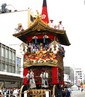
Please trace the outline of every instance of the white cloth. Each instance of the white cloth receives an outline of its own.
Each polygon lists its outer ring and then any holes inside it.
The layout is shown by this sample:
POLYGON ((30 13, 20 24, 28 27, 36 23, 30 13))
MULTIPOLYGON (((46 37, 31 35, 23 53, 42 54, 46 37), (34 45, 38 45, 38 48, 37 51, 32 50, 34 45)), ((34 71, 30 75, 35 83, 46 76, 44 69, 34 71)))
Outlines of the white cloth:
POLYGON ((49 23, 49 26, 53 28, 54 28, 54 24, 53 23, 49 23))

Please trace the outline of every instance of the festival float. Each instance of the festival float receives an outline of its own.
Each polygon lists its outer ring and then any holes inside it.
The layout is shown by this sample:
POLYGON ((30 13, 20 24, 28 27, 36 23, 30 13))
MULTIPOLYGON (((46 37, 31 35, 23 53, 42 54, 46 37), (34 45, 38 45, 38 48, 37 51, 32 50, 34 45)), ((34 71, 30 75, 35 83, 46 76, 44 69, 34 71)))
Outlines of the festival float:
MULTIPOLYGON (((62 21, 60 21, 58 26, 54 26, 54 27, 49 24, 48 14, 47 11, 47 7, 46 0, 43 0, 43 3, 42 16, 38 13, 32 24, 25 30, 22 29, 22 30, 17 33, 16 33, 12 35, 16 37, 19 39, 23 42, 24 48, 24 60, 23 65, 24 69, 23 74, 24 78, 23 79, 23 85, 21 88, 21 97, 52 97, 52 95, 57 95, 57 91, 59 90, 60 92, 61 87, 64 86, 64 64, 63 59, 65 56, 65 51, 63 46, 69 46, 70 44, 68 38, 66 34, 66 29, 65 31, 63 26, 62 28, 62 21), (41 17, 44 15, 44 18, 41 17)), ((52 23, 52 20, 51 21, 52 23)))

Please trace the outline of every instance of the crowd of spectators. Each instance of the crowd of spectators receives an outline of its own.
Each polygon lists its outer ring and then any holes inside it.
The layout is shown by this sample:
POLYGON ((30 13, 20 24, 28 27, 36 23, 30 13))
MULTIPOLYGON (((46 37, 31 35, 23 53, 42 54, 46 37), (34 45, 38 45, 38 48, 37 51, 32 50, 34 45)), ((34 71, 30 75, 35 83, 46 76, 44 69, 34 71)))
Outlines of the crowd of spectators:
POLYGON ((19 97, 20 91, 20 89, 16 88, 2 88, 4 89, 0 89, 0 97, 19 97))

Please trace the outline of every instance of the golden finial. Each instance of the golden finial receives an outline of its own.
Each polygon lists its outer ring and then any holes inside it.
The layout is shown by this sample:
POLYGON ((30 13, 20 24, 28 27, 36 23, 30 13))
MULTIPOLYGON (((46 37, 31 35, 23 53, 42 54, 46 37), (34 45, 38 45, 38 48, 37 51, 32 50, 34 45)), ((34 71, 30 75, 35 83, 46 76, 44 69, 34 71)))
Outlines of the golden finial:
POLYGON ((37 15, 35 16, 37 17, 41 17, 41 16, 38 10, 36 10, 37 15))

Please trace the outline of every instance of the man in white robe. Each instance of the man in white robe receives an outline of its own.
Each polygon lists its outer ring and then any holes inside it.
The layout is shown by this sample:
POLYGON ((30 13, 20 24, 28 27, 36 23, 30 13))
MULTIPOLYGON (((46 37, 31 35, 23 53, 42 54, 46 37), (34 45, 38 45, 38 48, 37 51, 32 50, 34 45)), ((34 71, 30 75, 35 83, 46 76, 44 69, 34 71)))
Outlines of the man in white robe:
POLYGON ((45 70, 45 72, 42 72, 40 75, 40 76, 42 79, 42 83, 41 87, 47 88, 48 86, 48 74, 45 70))
POLYGON ((34 77, 34 73, 31 68, 30 72, 25 76, 28 78, 30 84, 30 88, 36 88, 36 85, 34 77))

